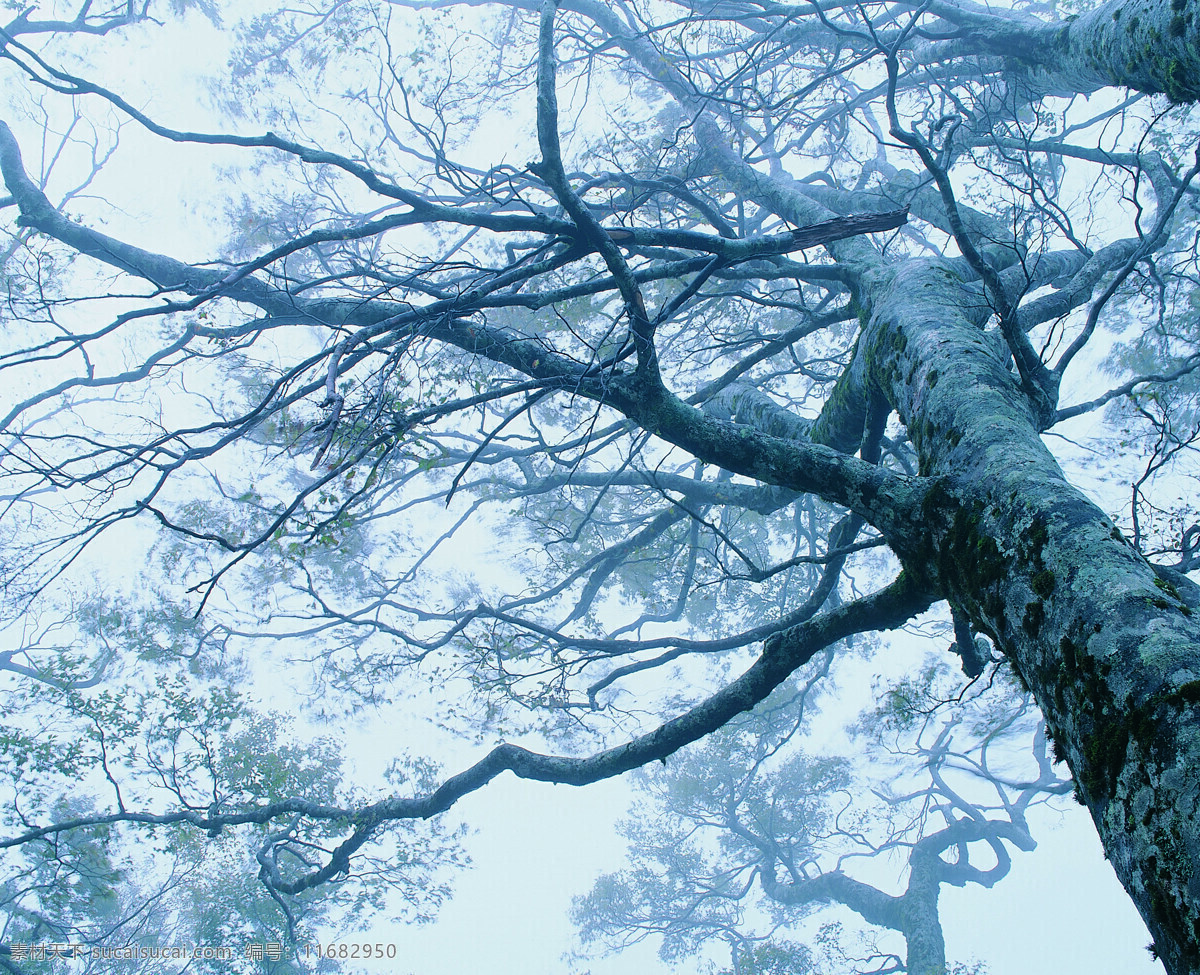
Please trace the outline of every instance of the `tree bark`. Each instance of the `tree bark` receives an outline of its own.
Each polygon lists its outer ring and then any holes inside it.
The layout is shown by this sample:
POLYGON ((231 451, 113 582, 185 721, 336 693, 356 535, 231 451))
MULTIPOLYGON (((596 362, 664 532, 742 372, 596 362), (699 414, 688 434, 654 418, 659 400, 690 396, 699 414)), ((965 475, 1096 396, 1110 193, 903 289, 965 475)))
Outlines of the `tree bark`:
POLYGON ((966 30, 963 37, 950 42, 934 42, 917 53, 939 57, 988 54, 1000 57, 1023 70, 1022 82, 1034 93, 1065 95, 1089 94, 1105 87, 1125 87, 1151 94, 1164 94, 1178 105, 1200 100, 1200 17, 1190 0, 1111 0, 1083 14, 1053 24, 1009 12, 999 13, 970 5, 943 3, 934 4, 934 12, 966 30))
POLYGON ((1200 971, 1200 735, 1200 624, 1169 582, 1165 584, 1099 508, 1071 486, 1040 438, 1034 418, 1001 344, 968 320, 962 284, 942 263, 907 264, 878 290, 874 314, 859 346, 868 349, 870 375, 891 400, 914 439, 925 475, 934 481, 909 535, 890 539, 909 569, 921 573, 1001 649, 1037 699, 1097 826, 1108 857, 1152 932, 1156 951, 1172 973, 1200 971))

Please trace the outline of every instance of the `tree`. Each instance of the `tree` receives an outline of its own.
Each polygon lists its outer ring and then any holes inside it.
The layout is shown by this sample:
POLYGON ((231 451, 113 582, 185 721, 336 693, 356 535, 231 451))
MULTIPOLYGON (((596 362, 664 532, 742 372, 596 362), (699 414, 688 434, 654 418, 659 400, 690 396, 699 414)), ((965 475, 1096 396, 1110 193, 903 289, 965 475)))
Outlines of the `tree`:
POLYGON ((117 804, 85 821, 38 818, 7 841, 14 846, 90 824, 168 822, 209 831, 284 821, 338 836, 318 858, 263 877, 276 895, 297 895, 353 870, 388 823, 437 815, 499 773, 580 785, 664 759, 755 705, 822 650, 851 635, 896 629, 940 602, 948 604, 964 671, 975 676, 1000 654, 1030 690, 1169 972, 1200 971, 1198 637, 1194 510, 1155 499, 1190 456, 1196 421, 1195 101, 1200 95, 1200 22, 1183 0, 1115 0, 1062 15, 1044 5, 998 10, 960 0, 867 4, 418 0, 333 0, 270 13, 239 26, 212 132, 172 127, 178 104, 147 111, 116 45, 88 42, 99 29, 148 30, 150 5, 8 24, 2 56, 47 114, 41 126, 0 126, 0 164, 12 226, 3 366, 19 398, 5 416, 5 593, 16 616, 104 562, 103 539, 168 561, 167 587, 200 621, 196 658, 270 653, 316 666, 326 698, 380 700, 428 683, 460 714, 514 739, 429 791, 333 802, 239 793, 227 804, 138 811, 117 804), (120 213, 50 185, 50 155, 34 153, 79 105, 97 130, 113 118, 226 171, 227 242, 216 260, 174 258, 136 225, 121 237, 98 229, 120 213), (1145 458, 1126 528, 1070 481, 1042 437, 1111 402, 1130 424, 1109 446, 1145 458), (509 531, 506 573, 470 578, 450 555, 465 524, 509 531), (893 578, 864 596, 845 570, 893 578), (579 758, 581 734, 624 739, 579 758), (1125 327, 1128 353, 1103 349, 1125 327), (426 513, 457 500, 456 521, 426 513), (666 694, 649 678, 674 666, 666 694))
POLYGON ((1028 852, 1036 846, 1027 818, 1030 808, 1071 790, 1072 782, 1055 775, 1043 726, 1032 731, 1034 767, 1013 761, 1013 746, 1030 733, 1028 699, 980 706, 946 717, 940 708, 914 712, 894 690, 890 696, 902 703, 865 717, 859 742, 888 757, 867 770, 849 756, 810 755, 805 750, 802 694, 774 694, 769 708, 738 718, 668 766, 639 773, 644 797, 621 827, 631 846, 630 866, 600 878, 587 896, 576 900, 572 913, 584 939, 615 950, 657 934, 667 961, 693 958, 711 941, 727 943, 734 973, 832 971, 949 972, 938 898, 943 886, 996 885, 1011 870, 1011 848, 1028 852), (812 936, 813 919, 830 904, 842 904, 871 927, 857 950, 838 921, 828 921, 812 936), (890 893, 874 860, 897 857, 905 875, 897 893, 890 893), (903 954, 876 937, 890 930, 903 938, 903 954), (798 935, 796 925, 807 920, 809 937, 798 935))
MULTIPOLYGON (((336 959, 311 958, 300 948, 316 944, 321 927, 336 927, 346 913, 360 920, 385 908, 390 889, 404 892, 406 921, 428 921, 449 892, 444 871, 466 863, 459 849, 460 836, 437 824, 408 824, 373 859, 360 862, 355 879, 289 895, 258 879, 308 860, 330 841, 323 823, 284 822, 253 830, 198 832, 165 818, 128 809, 170 793, 177 808, 218 810, 252 795, 259 802, 283 795, 317 805, 346 795, 344 757, 330 738, 303 741, 281 714, 255 712, 238 694, 218 686, 202 694, 184 676, 160 677, 149 690, 113 681, 98 689, 55 678, 10 690, 3 707, 2 768, 15 793, 10 814, 27 833, 6 860, 0 898, 7 918, 0 937, 19 965, 16 972, 267 972, 343 971, 336 959), (117 815, 105 814, 81 789, 93 768, 102 770, 117 815), (30 949, 49 942, 67 953, 40 957, 30 949), (156 954, 164 949, 201 949, 198 956, 156 954), (150 826, 131 835, 127 823, 150 826), (54 823, 51 829, 29 828, 39 821, 54 823)), ((430 786, 434 769, 397 758, 387 776, 395 785, 430 786)))

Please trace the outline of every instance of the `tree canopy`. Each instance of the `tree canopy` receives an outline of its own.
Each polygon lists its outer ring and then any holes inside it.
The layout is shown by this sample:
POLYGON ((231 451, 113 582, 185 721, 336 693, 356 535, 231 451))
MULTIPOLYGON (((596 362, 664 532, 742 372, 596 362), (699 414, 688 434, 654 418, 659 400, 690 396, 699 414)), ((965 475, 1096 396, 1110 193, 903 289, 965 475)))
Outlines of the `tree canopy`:
MULTIPOLYGON (((500 774, 581 786, 663 760, 750 710, 826 651, 888 653, 888 633, 938 612, 966 681, 1009 669, 1035 700, 1114 866, 1172 975, 1200 971, 1200 636, 1194 446, 1197 435, 1197 100, 1200 96, 1200 18, 1184 0, 1111 0, 1102 4, 709 0, 309 0, 284 8, 146 1, 24 9, 0 33, 6 91, 0 133, 5 281, 0 551, 6 641, 0 660, 16 689, 5 706, 6 848, 64 869, 107 835, 163 837, 163 855, 206 857, 230 843, 292 928, 316 891, 395 882, 438 902, 457 834, 437 817, 500 774), (392 776, 370 787, 343 779, 337 762, 280 747, 282 717, 255 709, 240 692, 257 680, 287 684, 300 720, 385 709, 392 776), (178 18, 224 66, 215 78, 130 75, 129 58, 153 61, 160 22, 178 18), (442 772, 423 759, 397 716, 417 700, 486 751, 442 772)), ((47 904, 25 891, 30 921, 50 924, 47 904)))

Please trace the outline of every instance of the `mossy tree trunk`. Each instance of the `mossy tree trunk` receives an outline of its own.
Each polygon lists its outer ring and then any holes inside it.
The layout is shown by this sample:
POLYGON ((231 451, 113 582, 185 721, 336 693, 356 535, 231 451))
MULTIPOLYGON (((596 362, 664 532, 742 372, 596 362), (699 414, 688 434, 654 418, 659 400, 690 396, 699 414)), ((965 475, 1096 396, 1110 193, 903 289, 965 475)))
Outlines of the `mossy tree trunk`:
POLYGON ((1191 596, 1159 577, 1101 510, 1070 484, 1042 442, 1033 414, 1003 350, 967 319, 968 298, 951 272, 933 263, 903 269, 881 293, 864 344, 877 350, 870 367, 914 437, 926 476, 937 482, 925 497, 911 537, 893 541, 909 569, 927 574, 931 584, 996 643, 1037 698, 1059 750, 1076 778, 1079 796, 1090 810, 1109 859, 1153 933, 1155 950, 1172 973, 1200 971, 1200 707, 1200 623, 1191 596))

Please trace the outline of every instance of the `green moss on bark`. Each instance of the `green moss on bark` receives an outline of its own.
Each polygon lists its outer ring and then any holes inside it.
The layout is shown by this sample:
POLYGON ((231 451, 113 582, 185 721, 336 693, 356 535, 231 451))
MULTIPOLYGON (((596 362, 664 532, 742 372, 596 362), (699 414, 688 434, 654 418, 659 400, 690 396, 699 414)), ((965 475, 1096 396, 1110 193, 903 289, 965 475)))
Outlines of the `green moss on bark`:
POLYGON ((1049 597, 1053 592, 1056 587, 1056 580, 1053 572, 1049 570, 1044 569, 1035 573, 1031 578, 1031 585, 1035 593, 1044 599, 1049 597))

